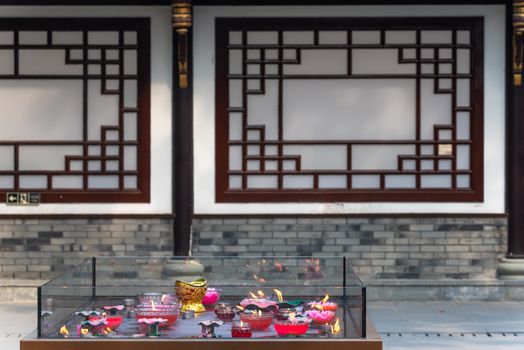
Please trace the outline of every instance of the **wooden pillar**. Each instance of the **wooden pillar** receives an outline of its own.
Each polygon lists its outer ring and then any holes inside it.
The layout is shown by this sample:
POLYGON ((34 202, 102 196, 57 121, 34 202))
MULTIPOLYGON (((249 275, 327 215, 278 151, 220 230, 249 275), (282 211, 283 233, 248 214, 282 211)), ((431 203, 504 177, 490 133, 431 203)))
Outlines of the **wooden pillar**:
POLYGON ((192 13, 191 0, 172 0, 173 33, 173 163, 174 171, 173 206, 175 214, 174 229, 174 255, 189 255, 191 244, 191 232, 193 212, 193 103, 192 80, 192 13))

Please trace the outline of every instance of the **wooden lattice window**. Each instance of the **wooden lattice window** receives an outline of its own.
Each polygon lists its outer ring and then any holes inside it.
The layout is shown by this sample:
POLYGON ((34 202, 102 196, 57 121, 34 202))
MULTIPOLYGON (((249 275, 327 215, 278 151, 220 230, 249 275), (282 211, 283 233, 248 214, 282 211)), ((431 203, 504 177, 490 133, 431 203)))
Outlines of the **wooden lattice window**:
POLYGON ((0 200, 5 200, 5 192, 18 191, 40 192, 44 202, 149 202, 150 57, 150 19, 86 18, 4 19, 0 21, 0 156, 0 200))
POLYGON ((483 18, 392 18, 370 19, 338 18, 219 18, 216 22, 216 196, 217 202, 368 201, 483 201, 483 18))

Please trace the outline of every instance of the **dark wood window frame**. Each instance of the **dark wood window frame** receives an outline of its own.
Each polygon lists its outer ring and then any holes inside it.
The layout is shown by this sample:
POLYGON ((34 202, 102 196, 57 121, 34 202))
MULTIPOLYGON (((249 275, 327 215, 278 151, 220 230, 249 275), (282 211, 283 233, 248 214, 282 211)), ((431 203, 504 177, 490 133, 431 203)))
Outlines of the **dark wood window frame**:
MULTIPOLYGON (((216 202, 481 202, 483 198, 483 111, 484 65, 483 54, 484 46, 483 17, 449 17, 429 18, 412 17, 408 18, 222 18, 216 19, 216 185, 216 202), (353 189, 337 190, 318 190, 318 174, 313 174, 315 178, 315 190, 296 190, 282 189, 282 178, 283 170, 281 165, 276 173, 279 178, 279 189, 247 189, 246 173, 248 175, 246 147, 251 143, 246 136, 248 130, 246 111, 240 111, 243 115, 243 140, 229 140, 229 58, 229 49, 240 49, 246 52, 248 45, 229 45, 229 31, 276 31, 281 32, 291 30, 313 31, 326 30, 380 30, 382 34, 381 44, 377 47, 386 47, 383 37, 386 30, 415 30, 419 33, 423 30, 465 30, 471 31, 471 46, 467 45, 471 49, 470 106, 467 110, 470 114, 470 139, 467 143, 470 147, 470 189, 457 189, 456 176, 452 176, 452 189, 421 189, 420 184, 421 169, 420 164, 422 157, 420 150, 421 144, 432 144, 438 148, 438 143, 436 139, 431 142, 420 139, 420 98, 417 93, 417 139, 413 143, 417 150, 417 188, 412 190, 400 190, 384 189, 384 173, 381 177, 381 190, 357 190, 353 189), (229 177, 233 172, 229 170, 229 145, 242 145, 243 162, 242 170, 237 173, 243 177, 242 188, 233 190, 229 188, 229 177)), ((456 101, 456 60, 452 60, 453 72, 449 76, 453 82, 453 87, 448 91, 456 101)), ((452 154, 456 155, 457 145, 463 142, 456 139, 456 128, 452 127, 453 140, 445 143, 452 144, 452 154)), ((452 34, 454 42, 450 45, 437 45, 451 48, 455 58, 457 49, 461 47, 456 41, 456 34, 452 34)), ((275 141, 268 141, 264 144, 275 144, 280 148, 279 157, 282 158, 282 145, 286 143, 282 139, 275 141)), ((456 126, 456 114, 462 109, 452 104, 452 124, 456 126)), ((420 71, 421 59, 413 62, 417 64, 417 89, 420 90, 420 71)), ((456 157, 452 157, 453 167, 450 173, 455 174, 461 173, 456 166, 456 157)), ((416 49, 420 58, 420 51, 425 44, 401 46, 412 47, 416 49)), ((358 47, 349 43, 336 47, 347 49, 358 47)), ((246 87, 247 74, 234 78, 241 79, 246 87)), ((282 105, 280 101, 279 106, 279 121, 282 117, 282 105)), ((277 45, 277 49, 282 51, 284 45, 277 45)), ((281 74, 277 79, 280 83, 283 79, 281 74)), ((243 61, 244 71, 247 62, 243 61)), ((352 170, 348 169, 347 173, 351 174, 352 170)), ((352 142, 344 140, 348 145, 352 142)), ((399 53, 399 60, 403 59, 399 53)))
MULTIPOLYGON (((0 30, 15 32, 13 45, 0 45, 4 49, 12 49, 16 53, 21 48, 38 49, 63 49, 66 54, 66 64, 82 65, 83 73, 77 76, 51 75, 36 77, 38 79, 77 79, 83 82, 82 140, 73 142, 65 141, 20 141, 0 140, 0 145, 14 146, 14 171, 1 171, 0 175, 14 175, 14 188, 7 190, 0 190, 0 201, 5 201, 6 192, 40 192, 42 203, 117 203, 150 202, 150 196, 150 18, 1 18, 0 23, 0 30), (65 145, 82 146, 83 156, 65 157, 65 171, 22 171, 18 169, 18 148, 23 145, 65 145), (102 86, 102 94, 118 94, 119 105, 118 112, 118 125, 102 126, 100 140, 89 140, 87 134, 87 83, 88 79, 100 79, 102 86), (120 88, 126 79, 131 79, 137 82, 137 95, 136 108, 124 107, 123 89, 113 90, 106 86, 106 79, 118 80, 120 88), (53 189, 51 184, 53 175, 72 175, 83 176, 83 189, 68 190, 53 189), (119 182, 118 189, 100 189, 88 188, 88 175, 108 175, 118 175, 119 182), (19 31, 47 31, 47 43, 40 45, 20 45, 17 39, 19 31), (20 188, 18 179, 23 175, 41 175, 47 177, 47 189, 26 190, 20 188), (71 31, 84 33, 82 43, 53 45, 52 31, 71 31), (118 32, 118 44, 87 44, 88 32, 105 31, 118 32), (125 113, 137 113, 137 141, 124 140, 123 122, 125 113), (136 75, 125 74, 123 66, 123 54, 125 49, 137 50, 137 70, 136 75), (137 171, 129 171, 124 169, 124 149, 126 145, 137 147, 137 171), (87 153, 89 145, 101 147, 101 167, 100 171, 88 170, 87 163, 93 157, 87 153), (136 176, 137 184, 135 189, 125 189, 124 184, 124 175, 136 176), (99 61, 91 62, 87 55, 89 48, 98 49, 103 53, 99 61), (125 31, 136 31, 136 44, 126 44, 124 37, 125 31), (88 73, 87 65, 92 63, 101 65, 101 71, 99 75, 88 73), (105 160, 118 161, 118 171, 110 171, 105 168, 105 160), (114 157, 105 154, 106 146, 118 146, 118 156, 114 157), (117 60, 104 57, 106 50, 119 51, 117 60), (108 73, 104 67, 108 64, 118 65, 119 73, 108 73), (70 161, 77 161, 83 164, 82 171, 71 170, 70 161), (71 50, 82 50, 83 54, 81 59, 71 59, 71 50), (118 132, 118 141, 110 140, 106 138, 107 132, 118 132)), ((35 76, 23 76, 18 73, 18 62, 15 57, 14 74, 1 76, 0 79, 35 79, 35 76)))

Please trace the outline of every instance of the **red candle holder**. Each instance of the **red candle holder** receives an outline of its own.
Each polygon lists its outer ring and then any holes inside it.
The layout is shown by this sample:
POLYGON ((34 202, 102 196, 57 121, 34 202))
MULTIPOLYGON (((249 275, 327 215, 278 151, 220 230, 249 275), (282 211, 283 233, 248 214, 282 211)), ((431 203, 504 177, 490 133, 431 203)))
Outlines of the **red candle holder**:
POLYGON ((248 324, 252 330, 265 330, 270 326, 273 321, 273 314, 269 312, 263 312, 257 311, 259 312, 248 313, 244 313, 240 314, 240 320, 248 324))
POLYGON ((123 318, 124 317, 116 315, 118 316, 107 316, 109 317, 103 316, 105 317, 97 316, 89 316, 89 320, 91 321, 95 321, 99 320, 104 319, 107 321, 107 327, 112 330, 110 331, 114 331, 122 324, 123 320, 123 318))
POLYGON ((234 319, 236 314, 234 310, 230 304, 223 303, 219 303, 215 308, 215 313, 217 317, 221 320, 226 322, 231 321, 234 319))
POLYGON ((336 315, 335 312, 331 311, 310 310, 309 312, 308 310, 307 316, 312 320, 314 324, 320 325, 325 324, 331 324, 334 319, 336 315))
POLYGON ((160 318, 168 320, 167 322, 158 326, 163 329, 168 328, 176 322, 178 318, 180 307, 176 304, 171 304, 169 305, 157 305, 154 307, 147 307, 143 306, 136 309, 136 319, 156 319, 160 318))
POLYGON ((233 338, 251 338, 252 336, 252 330, 248 323, 240 322, 239 323, 235 323, 232 327, 231 332, 233 338))
POLYGON ((305 334, 309 328, 309 324, 306 322, 295 322, 287 320, 282 320, 284 321, 279 321, 275 322, 274 326, 275 330, 279 336, 290 336, 288 335, 299 336, 305 334))

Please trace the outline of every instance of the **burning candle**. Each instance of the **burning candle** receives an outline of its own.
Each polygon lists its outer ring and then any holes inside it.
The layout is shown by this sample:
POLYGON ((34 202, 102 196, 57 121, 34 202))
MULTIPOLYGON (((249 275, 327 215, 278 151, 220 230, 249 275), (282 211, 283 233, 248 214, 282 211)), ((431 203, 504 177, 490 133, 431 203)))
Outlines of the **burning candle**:
POLYGON ((338 308, 338 304, 333 302, 329 302, 329 296, 327 293, 326 296, 321 301, 317 301, 308 303, 308 306, 313 309, 315 308, 320 310, 336 312, 337 308, 338 308))
POLYGON ((223 321, 231 321, 233 320, 235 316, 235 312, 230 304, 224 303, 219 303, 215 308, 215 313, 218 318, 223 321))
POLYGON ((301 317, 297 317, 296 318, 294 314, 290 314, 289 319, 275 322, 274 326, 275 330, 279 336, 286 336, 290 335, 297 336, 302 335, 306 333, 309 327, 309 319, 301 317))
POLYGON ((212 305, 218 302, 220 298, 220 295, 221 289, 213 288, 208 288, 206 291, 202 300, 202 304, 207 305, 212 305))
POLYGON ((311 310, 307 312, 308 317, 310 317, 315 324, 327 324, 331 323, 334 319, 335 315, 335 312, 331 311, 313 310, 311 310))
POLYGON ((136 308, 136 319, 155 319, 160 318, 165 319, 168 321, 160 325, 160 328, 168 328, 176 322, 179 314, 180 306, 177 304, 156 305, 153 300, 151 302, 151 306, 140 306, 136 308))
POLYGON ((231 333, 233 338, 251 338, 252 336, 252 331, 249 325, 250 324, 248 324, 241 321, 236 323, 232 326, 231 333))
POLYGON ((273 314, 269 312, 261 312, 260 310, 253 312, 252 310, 251 312, 246 310, 244 313, 240 314, 240 320, 248 324, 252 330, 264 330, 268 328, 271 324, 273 320, 273 314))

